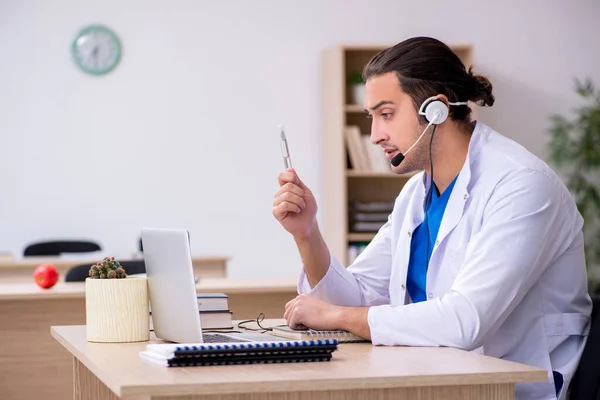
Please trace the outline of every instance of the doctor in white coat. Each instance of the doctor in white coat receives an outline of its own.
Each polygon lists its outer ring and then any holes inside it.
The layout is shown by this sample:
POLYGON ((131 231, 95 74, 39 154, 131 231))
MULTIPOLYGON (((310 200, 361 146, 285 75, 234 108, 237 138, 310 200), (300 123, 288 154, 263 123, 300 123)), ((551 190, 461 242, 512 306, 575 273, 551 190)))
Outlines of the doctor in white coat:
POLYGON ((344 329, 371 340, 374 345, 449 346, 547 369, 548 382, 517 383, 517 399, 567 399, 569 384, 577 366, 589 331, 591 302, 588 294, 582 235, 583 221, 570 194, 553 170, 521 146, 478 121, 471 121, 469 102, 490 106, 495 102, 489 80, 466 70, 462 62, 446 45, 434 39, 421 37, 404 41, 376 55, 365 68, 365 110, 372 120, 371 141, 385 152, 397 174, 423 170, 410 179, 396 198, 392 213, 372 241, 347 269, 327 249, 316 220, 317 207, 314 197, 292 168, 278 175, 280 187, 273 202, 273 215, 296 241, 303 263, 298 289, 300 295, 286 305, 285 318, 290 326, 317 329, 344 329))

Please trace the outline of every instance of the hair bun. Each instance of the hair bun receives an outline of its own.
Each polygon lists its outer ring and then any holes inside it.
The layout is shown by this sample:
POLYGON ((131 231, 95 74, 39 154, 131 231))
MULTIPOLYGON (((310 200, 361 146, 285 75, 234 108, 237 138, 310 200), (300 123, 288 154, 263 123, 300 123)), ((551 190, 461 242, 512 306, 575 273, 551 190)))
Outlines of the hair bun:
POLYGON ((495 98, 492 92, 493 87, 491 83, 487 77, 481 75, 477 75, 472 73, 472 66, 468 72, 472 79, 473 85, 472 95, 469 100, 472 101, 481 106, 491 106, 494 104, 495 98))

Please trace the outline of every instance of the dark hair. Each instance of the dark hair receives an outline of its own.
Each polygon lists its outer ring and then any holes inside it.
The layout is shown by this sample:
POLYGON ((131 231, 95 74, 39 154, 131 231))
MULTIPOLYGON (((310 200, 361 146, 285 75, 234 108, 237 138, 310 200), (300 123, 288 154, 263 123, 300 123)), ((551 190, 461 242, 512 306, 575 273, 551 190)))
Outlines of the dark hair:
MULTIPOLYGON (((492 91, 492 85, 486 77, 472 73, 472 67, 467 71, 461 59, 445 44, 437 39, 426 37, 414 37, 401 42, 389 48, 382 51, 372 58, 363 70, 363 77, 365 81, 372 77, 395 71, 398 78, 401 89, 413 99, 414 106, 417 110, 423 101, 432 96, 440 94, 446 95, 450 102, 470 101, 482 106, 492 106, 495 100, 492 91)), ((467 106, 455 106, 450 108, 449 116, 452 120, 470 122, 471 109, 467 106)))

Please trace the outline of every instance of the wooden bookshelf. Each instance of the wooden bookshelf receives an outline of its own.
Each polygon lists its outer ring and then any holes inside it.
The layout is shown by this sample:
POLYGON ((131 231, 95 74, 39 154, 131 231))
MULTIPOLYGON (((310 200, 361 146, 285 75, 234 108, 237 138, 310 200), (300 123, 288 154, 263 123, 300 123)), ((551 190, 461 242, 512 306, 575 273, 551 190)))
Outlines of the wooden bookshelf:
POLYGON ((347 239, 348 242, 369 242, 374 238, 375 234, 376 233, 349 233, 347 239))
MULTIPOLYGON (((354 242, 368 242, 373 239, 375 232, 353 232, 350 228, 350 202, 379 202, 392 203, 413 174, 397 175, 390 170, 357 169, 352 166, 350 154, 347 150, 345 127, 350 126, 358 127, 362 140, 366 135, 370 136, 370 120, 366 118, 363 104, 354 101, 352 89, 345 84, 348 74, 352 72, 360 72, 374 55, 393 44, 370 45, 340 45, 326 50, 323 55, 322 70, 322 117, 323 175, 323 195, 319 206, 320 222, 324 237, 331 251, 344 265, 348 265, 349 243, 354 242)), ((468 68, 472 63, 472 46, 463 44, 450 46, 468 68)))

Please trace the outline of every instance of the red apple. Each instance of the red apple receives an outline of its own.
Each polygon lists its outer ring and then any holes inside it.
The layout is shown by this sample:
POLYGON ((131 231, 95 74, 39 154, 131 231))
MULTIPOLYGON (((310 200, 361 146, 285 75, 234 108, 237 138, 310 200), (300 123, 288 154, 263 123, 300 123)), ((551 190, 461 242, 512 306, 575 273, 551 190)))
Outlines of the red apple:
POLYGON ((40 264, 35 270, 33 274, 35 282, 41 287, 45 289, 51 288, 53 286, 58 282, 59 275, 54 265, 50 264, 40 264))

